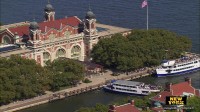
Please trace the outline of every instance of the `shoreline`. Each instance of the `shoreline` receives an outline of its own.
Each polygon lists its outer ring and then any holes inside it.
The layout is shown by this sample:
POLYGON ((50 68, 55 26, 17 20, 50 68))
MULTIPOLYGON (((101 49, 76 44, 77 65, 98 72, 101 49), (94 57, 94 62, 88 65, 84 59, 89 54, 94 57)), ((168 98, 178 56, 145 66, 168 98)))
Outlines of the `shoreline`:
POLYGON ((20 110, 43 104, 57 100, 63 99, 68 97, 91 91, 102 88, 103 86, 111 80, 115 79, 128 80, 135 79, 147 76, 149 76, 148 72, 149 68, 143 71, 130 73, 129 75, 123 74, 118 75, 120 76, 114 76, 110 75, 113 73, 111 71, 107 71, 109 72, 102 74, 104 75, 93 76, 90 78, 89 79, 93 82, 89 83, 83 83, 78 85, 78 86, 54 92, 48 92, 47 94, 29 99, 28 99, 21 101, 11 103, 7 105, 4 105, 0 107, 0 111, 5 112, 11 112, 20 110))

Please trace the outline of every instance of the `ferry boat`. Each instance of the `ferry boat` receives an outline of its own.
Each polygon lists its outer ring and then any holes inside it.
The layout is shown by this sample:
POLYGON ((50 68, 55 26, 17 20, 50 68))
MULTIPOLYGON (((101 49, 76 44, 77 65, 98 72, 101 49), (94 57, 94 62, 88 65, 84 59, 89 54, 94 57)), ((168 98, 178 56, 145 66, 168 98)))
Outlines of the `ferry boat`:
POLYGON ((135 95, 148 95, 152 92, 158 92, 160 91, 158 87, 156 86, 151 85, 147 85, 141 82, 130 81, 122 80, 112 80, 108 85, 104 85, 104 87, 103 87, 105 91, 107 91, 119 93, 131 94, 132 96, 132 94, 135 95))
POLYGON ((196 71, 200 70, 200 58, 198 56, 194 56, 190 57, 187 56, 183 57, 177 60, 173 60, 169 61, 168 60, 164 60, 159 68, 156 69, 156 73, 157 77, 162 77, 169 76, 180 75, 196 71))

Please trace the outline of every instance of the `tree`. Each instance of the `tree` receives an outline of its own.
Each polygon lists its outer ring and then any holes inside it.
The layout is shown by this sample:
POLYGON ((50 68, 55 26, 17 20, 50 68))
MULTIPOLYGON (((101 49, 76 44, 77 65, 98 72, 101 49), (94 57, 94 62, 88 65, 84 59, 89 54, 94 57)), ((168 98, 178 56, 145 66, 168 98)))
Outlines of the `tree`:
POLYGON ((59 58, 53 61, 54 62, 49 62, 45 68, 46 68, 53 73, 53 83, 51 85, 51 89, 55 91, 60 89, 60 87, 63 87, 72 85, 76 85, 77 83, 78 82, 83 79, 84 75, 83 76, 84 72, 84 66, 82 64, 75 60, 67 59, 63 58, 59 58))
POLYGON ((75 85, 79 80, 83 79, 84 67, 84 66, 77 61, 73 60, 66 60, 58 59, 52 62, 48 62, 46 67, 43 67, 36 63, 35 60, 26 59, 16 55, 13 55, 8 58, 1 58, 0 56, 0 105, 6 104, 14 101, 26 99, 34 97, 40 95, 44 94, 46 90, 59 90, 61 86, 62 87, 66 86, 75 85))
POLYGON ((187 37, 178 35, 175 33, 169 31, 157 29, 152 29, 154 30, 134 30, 126 37, 125 37, 120 34, 118 34, 114 35, 110 38, 101 39, 93 48, 91 52, 91 55, 94 62, 103 65, 108 68, 113 68, 122 71, 128 71, 136 69, 145 66, 152 66, 159 65, 162 59, 174 59, 180 56, 182 52, 189 51, 191 48, 191 41, 187 37))
POLYGON ((79 109, 74 112, 95 112, 94 108, 83 107, 79 109))
POLYGON ((52 81, 51 77, 51 73, 47 70, 41 67, 40 65, 36 64, 35 60, 31 60, 22 58, 19 56, 13 55, 8 59, 4 58, 0 58, 0 86, 1 84, 0 89, 0 105, 8 103, 13 101, 30 98, 41 94, 44 94, 44 91, 49 89, 49 85, 52 81))
POLYGON ((83 107, 75 111, 76 112, 108 112, 108 106, 106 105, 101 104, 97 104, 93 107, 83 107))
POLYGON ((100 104, 96 104, 95 109, 94 108, 95 112, 108 112, 108 110, 109 110, 107 105, 100 104))
POLYGON ((195 109, 189 110, 186 111, 191 112, 200 112, 200 97, 195 96, 193 97, 189 97, 187 101, 187 106, 190 106, 194 108, 195 109))

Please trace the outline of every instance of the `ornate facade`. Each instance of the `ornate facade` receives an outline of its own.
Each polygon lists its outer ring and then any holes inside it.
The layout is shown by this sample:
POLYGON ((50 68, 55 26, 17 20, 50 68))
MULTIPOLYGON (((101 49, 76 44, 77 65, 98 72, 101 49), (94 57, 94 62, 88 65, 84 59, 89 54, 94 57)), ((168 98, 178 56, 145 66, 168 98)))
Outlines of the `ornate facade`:
POLYGON ((30 22, 25 22, 19 25, 14 25, 11 27, 5 28, 4 30, 0 31, 0 41, 1 45, 5 44, 14 45, 20 46, 22 49, 26 50, 26 52, 18 53, 23 57, 31 59, 34 59, 43 66, 47 60, 51 60, 52 61, 57 58, 60 57, 64 57, 72 59, 77 59, 81 61, 87 60, 90 54, 90 51, 94 45, 98 42, 98 35, 96 27, 96 20, 95 15, 90 9, 86 14, 85 18, 82 22, 78 17, 75 16, 66 18, 59 19, 55 19, 55 13, 54 9, 52 5, 48 3, 44 9, 44 15, 45 21, 38 23, 36 21, 30 22))

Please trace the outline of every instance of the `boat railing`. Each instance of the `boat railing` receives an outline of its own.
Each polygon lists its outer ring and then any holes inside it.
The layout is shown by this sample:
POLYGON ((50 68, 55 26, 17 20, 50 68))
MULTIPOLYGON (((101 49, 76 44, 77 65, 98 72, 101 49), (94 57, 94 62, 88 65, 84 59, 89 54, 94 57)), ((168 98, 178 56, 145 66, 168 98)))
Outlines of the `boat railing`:
POLYGON ((156 90, 160 88, 157 86, 150 85, 146 85, 144 86, 139 86, 139 89, 147 89, 156 90))
POLYGON ((191 56, 193 57, 182 58, 174 60, 176 61, 176 64, 186 63, 192 61, 194 61, 200 59, 200 57, 198 56, 191 56))
MULTIPOLYGON (((175 65, 185 63, 192 61, 199 60, 200 58, 200 57, 195 55, 195 56, 188 57, 184 59, 185 58, 180 58, 175 60, 175 65)), ((157 67, 157 69, 170 68, 172 66, 167 67, 164 67, 160 65, 160 66, 157 67)))

